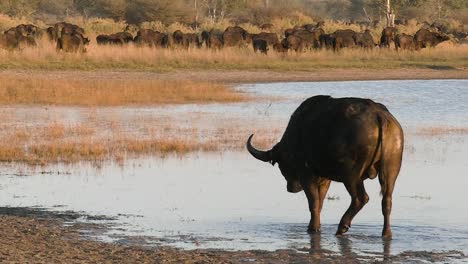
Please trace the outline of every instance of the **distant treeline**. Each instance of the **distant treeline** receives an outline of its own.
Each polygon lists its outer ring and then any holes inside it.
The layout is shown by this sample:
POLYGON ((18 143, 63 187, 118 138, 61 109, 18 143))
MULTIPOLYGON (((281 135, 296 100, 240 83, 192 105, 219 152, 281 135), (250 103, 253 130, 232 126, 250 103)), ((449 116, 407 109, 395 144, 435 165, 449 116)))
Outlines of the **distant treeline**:
MULTIPOLYGON (((109 18, 119 21, 125 21, 130 24, 138 24, 150 21, 160 21, 165 24, 177 22, 189 24, 204 22, 208 20, 215 22, 219 20, 228 19, 234 23, 250 22, 258 25, 271 22, 271 18, 286 16, 294 12, 299 12, 317 19, 328 19, 354 21, 371 21, 383 19, 385 12, 385 0, 231 0, 0 0, 0 13, 16 17, 24 17, 47 21, 65 20, 73 16, 109 18)), ((468 25, 468 0, 392 0, 392 7, 398 19, 416 19, 420 21, 432 21, 449 18, 458 20, 468 25)))

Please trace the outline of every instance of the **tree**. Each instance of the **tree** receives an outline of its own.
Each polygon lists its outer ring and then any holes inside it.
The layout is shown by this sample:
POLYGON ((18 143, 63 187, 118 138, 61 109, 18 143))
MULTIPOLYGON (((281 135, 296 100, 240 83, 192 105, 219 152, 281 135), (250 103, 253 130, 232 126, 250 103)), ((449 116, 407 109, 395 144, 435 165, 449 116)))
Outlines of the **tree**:
POLYGON ((386 0, 386 11, 387 27, 394 27, 395 23, 395 14, 391 7, 391 0, 386 0))

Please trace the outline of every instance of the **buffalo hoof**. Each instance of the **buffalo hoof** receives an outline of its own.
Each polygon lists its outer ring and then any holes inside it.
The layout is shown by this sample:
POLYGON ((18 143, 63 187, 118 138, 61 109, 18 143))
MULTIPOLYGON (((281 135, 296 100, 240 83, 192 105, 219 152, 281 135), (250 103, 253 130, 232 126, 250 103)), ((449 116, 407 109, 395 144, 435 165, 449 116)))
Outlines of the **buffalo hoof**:
POLYGON ((346 225, 340 225, 338 228, 337 233, 336 231, 336 235, 341 235, 345 233, 349 230, 350 226, 346 225))
POLYGON ((321 229, 320 231, 320 228, 316 228, 308 227, 307 233, 309 234, 313 234, 320 233, 321 229))
POLYGON ((392 233, 390 229, 384 229, 382 233, 382 237, 385 239, 391 239, 392 237, 392 233))

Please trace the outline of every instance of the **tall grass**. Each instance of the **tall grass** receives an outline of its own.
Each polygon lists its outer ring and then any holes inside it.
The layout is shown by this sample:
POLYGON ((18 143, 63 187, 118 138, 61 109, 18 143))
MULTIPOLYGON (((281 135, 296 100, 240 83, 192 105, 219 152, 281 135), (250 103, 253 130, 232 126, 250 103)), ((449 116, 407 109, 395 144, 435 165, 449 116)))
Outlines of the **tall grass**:
POLYGON ((17 162, 32 165, 45 165, 51 163, 75 163, 85 161, 89 161, 97 165, 109 160, 119 162, 123 162, 129 158, 148 156, 162 157, 168 155, 183 155, 190 152, 212 152, 243 149, 247 135, 251 133, 258 133, 254 144, 270 148, 280 133, 280 129, 274 129, 270 126, 246 125, 244 121, 223 115, 222 117, 209 117, 209 125, 205 124, 207 119, 196 114, 185 113, 182 121, 175 116, 168 117, 157 115, 142 117, 141 113, 132 115, 128 113, 124 116, 113 113, 111 109, 96 112, 91 108, 82 109, 78 112, 71 110, 75 114, 72 122, 65 117, 61 117, 59 113, 70 113, 70 108, 62 108, 37 111, 41 114, 34 114, 36 119, 21 120, 14 116, 15 109, 0 110, 0 120, 10 120, 8 124, 0 123, 0 162, 17 162))
POLYGON ((247 99, 247 96, 236 92, 221 84, 209 83, 205 82, 152 80, 76 80, 40 78, 22 78, 0 77, 0 105, 10 104, 31 104, 93 106, 139 105, 194 103, 227 102, 239 102, 247 99))
POLYGON ((0 50, 0 69, 70 70, 97 70, 118 69, 161 72, 179 70, 214 70, 218 69, 231 70, 249 70, 262 69, 282 71, 311 71, 322 68, 357 68, 380 69, 409 68, 424 68, 437 66, 459 68, 468 66, 468 46, 453 46, 441 48, 424 49, 418 52, 414 52, 379 49, 370 50, 354 49, 335 52, 328 50, 318 50, 302 53, 289 52, 288 54, 281 54, 271 51, 266 55, 255 53, 251 47, 242 49, 232 48, 226 48, 218 51, 205 49, 160 49, 130 45, 121 47, 115 46, 99 46, 93 43, 87 48, 89 52, 82 54, 69 54, 56 51, 54 45, 45 40, 34 48, 28 48, 21 51, 10 52, 5 50, 0 50))

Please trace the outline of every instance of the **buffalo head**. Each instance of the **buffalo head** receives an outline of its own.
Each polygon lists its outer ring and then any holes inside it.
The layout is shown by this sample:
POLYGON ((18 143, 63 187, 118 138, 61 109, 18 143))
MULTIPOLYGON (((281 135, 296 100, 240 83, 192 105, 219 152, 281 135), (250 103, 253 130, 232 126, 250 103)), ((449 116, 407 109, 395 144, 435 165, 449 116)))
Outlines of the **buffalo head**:
POLYGON ((438 41, 442 42, 445 41, 450 40, 450 36, 446 34, 437 32, 436 37, 438 40, 438 41))
POLYGON ((281 149, 281 145, 279 143, 274 146, 271 150, 265 151, 259 150, 253 147, 251 143, 252 138, 253 134, 248 138, 246 145, 247 149, 252 156, 257 159, 262 161, 271 163, 274 166, 277 162, 283 176, 284 176, 287 182, 287 191, 293 193, 299 192, 303 189, 298 176, 296 167, 293 159, 291 155, 281 149))

